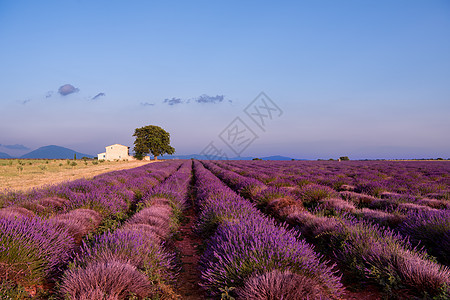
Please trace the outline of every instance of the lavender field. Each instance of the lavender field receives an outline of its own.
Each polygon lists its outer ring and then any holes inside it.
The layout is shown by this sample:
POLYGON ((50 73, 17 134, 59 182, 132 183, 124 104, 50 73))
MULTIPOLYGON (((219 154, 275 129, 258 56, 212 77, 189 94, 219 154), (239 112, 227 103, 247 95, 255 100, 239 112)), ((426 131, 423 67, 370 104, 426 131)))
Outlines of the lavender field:
POLYGON ((253 161, 216 161, 174 160, 149 164, 138 168, 101 174, 90 180, 77 180, 27 192, 7 192, 0 195, 0 299, 384 299, 450 299, 450 162, 351 161, 341 162, 291 161, 287 162, 253 161), (180 230, 190 217, 194 224, 189 230, 201 240, 192 264, 183 263, 184 250, 177 241, 191 242, 185 231, 180 230), (183 274, 192 268, 198 275, 193 287, 187 288, 183 274))

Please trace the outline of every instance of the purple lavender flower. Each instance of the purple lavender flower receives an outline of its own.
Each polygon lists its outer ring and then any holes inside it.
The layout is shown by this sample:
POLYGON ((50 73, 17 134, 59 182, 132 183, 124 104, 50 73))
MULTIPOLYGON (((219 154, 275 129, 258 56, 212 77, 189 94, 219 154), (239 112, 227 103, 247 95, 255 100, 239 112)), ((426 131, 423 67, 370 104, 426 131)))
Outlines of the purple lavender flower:
POLYGON ((130 297, 136 297, 143 298, 156 295, 155 287, 149 282, 148 278, 131 264, 123 261, 112 260, 93 262, 87 265, 86 268, 69 270, 65 273, 63 283, 60 290, 61 295, 66 299, 80 299, 91 300, 114 299, 127 299, 130 297))
POLYGON ((63 228, 55 227, 50 223, 37 217, 32 218, 0 218, 0 263, 1 273, 7 275, 4 279, 11 280, 24 285, 41 284, 52 277, 57 272, 59 267, 68 260, 75 245, 74 241, 67 231, 63 228))

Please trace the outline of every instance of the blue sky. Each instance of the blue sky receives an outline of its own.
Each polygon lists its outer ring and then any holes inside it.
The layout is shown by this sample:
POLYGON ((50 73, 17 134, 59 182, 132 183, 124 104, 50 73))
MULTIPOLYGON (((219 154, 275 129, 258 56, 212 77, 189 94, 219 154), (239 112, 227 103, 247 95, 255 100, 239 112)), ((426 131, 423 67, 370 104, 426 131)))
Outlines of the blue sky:
POLYGON ((106 145, 117 143, 132 146, 134 129, 146 125, 159 125, 171 133, 172 144, 179 154, 199 153, 211 142, 230 156, 234 153, 219 136, 237 116, 259 137, 241 152, 242 156, 282 155, 309 159, 348 156, 352 158, 393 158, 450 157, 450 1, 221 1, 0 1, 0 152, 21 154, 27 151, 10 145, 23 145, 30 150, 53 143, 91 154, 102 152, 106 145), (268 118, 263 132, 243 111, 262 91, 282 110, 282 114, 268 118))

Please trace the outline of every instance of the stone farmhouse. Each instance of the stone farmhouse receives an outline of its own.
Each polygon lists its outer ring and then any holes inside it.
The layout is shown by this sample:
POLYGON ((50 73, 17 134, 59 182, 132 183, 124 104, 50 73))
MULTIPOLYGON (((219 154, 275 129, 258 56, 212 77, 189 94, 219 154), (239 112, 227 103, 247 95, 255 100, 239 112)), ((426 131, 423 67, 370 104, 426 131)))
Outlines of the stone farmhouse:
POLYGON ((110 161, 115 160, 134 160, 134 157, 130 156, 129 153, 129 147, 122 145, 118 144, 115 144, 105 147, 106 151, 103 153, 98 154, 98 160, 106 160, 110 161))
MULTIPOLYGON (((129 147, 119 144, 114 144, 109 146, 105 147, 106 151, 103 153, 99 153, 98 156, 98 160, 105 160, 109 161, 118 160, 126 160, 130 161, 135 159, 134 157, 129 155, 129 147)), ((150 160, 150 156, 146 156, 142 159, 146 160, 150 160)))

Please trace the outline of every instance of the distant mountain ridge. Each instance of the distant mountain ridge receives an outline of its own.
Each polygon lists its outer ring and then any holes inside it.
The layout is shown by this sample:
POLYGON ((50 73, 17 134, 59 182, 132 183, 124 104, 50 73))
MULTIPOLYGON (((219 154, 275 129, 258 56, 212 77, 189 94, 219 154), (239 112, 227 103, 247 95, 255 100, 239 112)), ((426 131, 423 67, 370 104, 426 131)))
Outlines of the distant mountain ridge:
MULTIPOLYGON (((78 159, 83 157, 94 158, 94 156, 87 154, 78 152, 74 150, 67 148, 55 145, 47 145, 49 146, 44 146, 30 152, 19 157, 14 157, 4 152, 0 152, 0 159, 9 159, 13 158, 30 159, 73 159, 75 153, 78 159)), ((188 155, 166 155, 159 157, 162 159, 190 159, 192 158, 200 160, 208 160, 209 157, 199 154, 192 154, 188 155)), ((273 155, 275 156, 259 157, 258 158, 264 160, 285 161, 289 160, 293 160, 293 158, 277 155, 273 155)), ((251 160, 257 157, 233 157, 232 157, 227 160, 251 160)))
POLYGON ((292 160, 296 160, 294 159, 289 157, 277 155, 273 156, 263 157, 260 159, 265 160, 274 160, 279 161, 292 160))
MULTIPOLYGON (((206 160, 210 159, 207 156, 198 154, 192 154, 190 155, 167 155, 160 157, 163 159, 190 159, 192 158, 200 160, 206 160)), ((274 156, 262 157, 259 159, 266 160, 274 160, 278 161, 287 160, 297 160, 299 159, 294 159, 289 157, 277 155, 274 156)), ((228 158, 228 160, 251 160, 255 158, 256 157, 231 157, 233 158, 228 158)))
POLYGON ((84 157, 93 158, 94 156, 87 154, 81 153, 71 149, 59 146, 53 145, 44 146, 37 149, 26 154, 21 156, 20 158, 27 159, 73 159, 75 154, 78 159, 84 157))
POLYGON ((13 157, 6 153, 2 152, 0 152, 0 159, 8 159, 13 158, 13 157))

